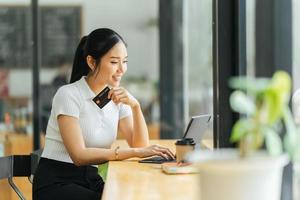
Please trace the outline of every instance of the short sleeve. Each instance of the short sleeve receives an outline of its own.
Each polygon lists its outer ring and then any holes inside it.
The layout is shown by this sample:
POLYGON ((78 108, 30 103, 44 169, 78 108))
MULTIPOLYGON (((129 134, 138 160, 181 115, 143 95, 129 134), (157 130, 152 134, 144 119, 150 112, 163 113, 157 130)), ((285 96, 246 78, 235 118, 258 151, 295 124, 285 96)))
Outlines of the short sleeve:
POLYGON ((119 116, 119 120, 128 116, 131 116, 132 114, 132 110, 131 110, 130 106, 124 104, 120 104, 119 116))
POLYGON ((61 87, 57 92, 54 97, 53 100, 52 109, 54 113, 55 118, 56 118, 60 115, 65 115, 74 117, 79 119, 80 107, 79 95, 76 94, 76 88, 70 87, 61 87))

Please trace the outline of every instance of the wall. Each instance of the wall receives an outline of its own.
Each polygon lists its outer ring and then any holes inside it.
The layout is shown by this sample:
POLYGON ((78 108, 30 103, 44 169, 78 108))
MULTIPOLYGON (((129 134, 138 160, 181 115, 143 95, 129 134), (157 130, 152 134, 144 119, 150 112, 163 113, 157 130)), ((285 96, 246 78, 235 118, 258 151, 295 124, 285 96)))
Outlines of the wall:
MULTIPOLYGON (((92 30, 99 27, 108 27, 113 29, 120 33, 128 43, 129 65, 126 77, 135 76, 139 77, 144 76, 154 80, 158 79, 159 66, 159 47, 157 22, 158 8, 158 0, 144 1, 142 3, 138 0, 112 0, 108 1, 102 0, 90 0, 86 1, 82 0, 39 0, 40 5, 82 5, 82 33, 87 34, 92 30)), ((20 95, 31 96, 32 81, 31 80, 31 70, 11 70, 9 79, 10 93, 14 95, 20 95), (22 83, 22 87, 18 86, 22 83)), ((40 78, 42 82, 51 81, 57 70, 55 69, 51 70, 51 69, 46 70, 42 69, 40 78)), ((0 5, 30 5, 30 0, 0 0, 0 5)))
POLYGON ((293 50, 292 48, 293 56, 293 81, 294 85, 293 90, 295 91, 300 89, 300 80, 298 77, 298 76, 300 73, 300 59, 299 55, 300 49, 300 36, 299 38, 300 32, 300 11, 299 13, 300 5, 300 0, 293 0, 292 2, 293 6, 292 7, 292 12, 293 22, 292 27, 293 31, 292 34, 293 50))
MULTIPOLYGON (((8 81, 9 87, 9 95, 15 97, 19 97, 30 96, 32 93, 32 71, 27 69, 13 69, 9 71, 9 77, 8 81)), ((40 73, 40 82, 41 84, 50 83, 57 73, 57 69, 42 69, 40 73)))

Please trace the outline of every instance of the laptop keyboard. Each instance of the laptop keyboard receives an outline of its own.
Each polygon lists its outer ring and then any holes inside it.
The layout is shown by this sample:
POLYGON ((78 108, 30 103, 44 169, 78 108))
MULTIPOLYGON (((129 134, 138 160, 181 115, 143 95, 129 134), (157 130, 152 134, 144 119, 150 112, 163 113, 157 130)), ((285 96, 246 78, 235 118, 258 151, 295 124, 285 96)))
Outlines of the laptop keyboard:
POLYGON ((140 160, 139 162, 142 163, 153 163, 160 164, 166 162, 176 162, 176 160, 172 158, 167 159, 161 156, 152 156, 152 157, 140 160))

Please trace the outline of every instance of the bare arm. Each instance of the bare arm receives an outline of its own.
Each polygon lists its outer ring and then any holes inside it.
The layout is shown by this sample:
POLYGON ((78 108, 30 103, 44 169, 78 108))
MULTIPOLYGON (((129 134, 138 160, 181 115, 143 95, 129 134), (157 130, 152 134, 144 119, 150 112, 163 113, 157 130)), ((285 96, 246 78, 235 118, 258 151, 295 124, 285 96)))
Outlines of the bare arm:
MULTIPOLYGON (((58 122, 61 135, 65 146, 71 158, 76 165, 98 164, 110 160, 115 160, 115 149, 93 148, 86 148, 79 124, 78 119, 69 116, 61 115, 58 118, 58 122)), ((126 149, 120 149, 118 159, 122 160, 133 157, 138 156, 137 149, 131 148, 126 149)))
MULTIPOLYGON (((111 160, 116 160, 115 149, 93 148, 87 148, 85 145, 78 119, 69 116, 63 115, 58 115, 58 123, 63 142, 74 164, 79 166, 82 165, 100 164, 100 163, 111 160)), ((167 148, 161 147, 157 145, 153 145, 145 148, 133 148, 119 149, 118 154, 118 160, 122 160, 127 159, 133 157, 144 157, 154 155, 160 155, 165 157, 168 156, 173 156, 167 148)))
POLYGON ((119 121, 119 125, 118 129, 123 133, 128 143, 131 147, 144 147, 149 145, 149 136, 147 127, 139 102, 123 88, 119 87, 121 88, 114 88, 110 91, 109 96, 116 104, 121 103, 122 103, 126 104, 130 106, 132 110, 132 116, 124 118, 119 121))
POLYGON ((147 128, 141 109, 139 103, 136 107, 132 108, 132 116, 126 117, 120 120, 119 123, 119 129, 124 135, 130 147, 144 147, 149 145, 148 129, 147 128))

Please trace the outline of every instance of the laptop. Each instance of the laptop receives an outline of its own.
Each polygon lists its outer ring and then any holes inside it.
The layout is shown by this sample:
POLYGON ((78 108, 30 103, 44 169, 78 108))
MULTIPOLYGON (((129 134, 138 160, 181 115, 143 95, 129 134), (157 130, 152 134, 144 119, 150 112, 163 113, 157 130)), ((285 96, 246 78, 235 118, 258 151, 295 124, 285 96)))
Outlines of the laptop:
POLYGON ((213 139, 213 123, 212 116, 210 115, 198 115, 200 116, 195 116, 191 117, 185 132, 183 136, 183 138, 193 138, 194 142, 196 143, 196 147, 194 148, 200 148, 201 140, 208 139, 213 139))
MULTIPOLYGON (((183 138, 193 138, 193 139, 196 144, 195 149, 199 149, 201 144, 201 140, 206 139, 212 139, 213 137, 213 123, 212 116, 207 114, 206 115, 192 116, 190 120, 185 131, 183 135, 183 138)), ((175 162, 175 160, 168 160, 160 156, 151 156, 153 157, 143 159, 138 162, 143 163, 153 163, 160 164, 164 162, 175 162)))

